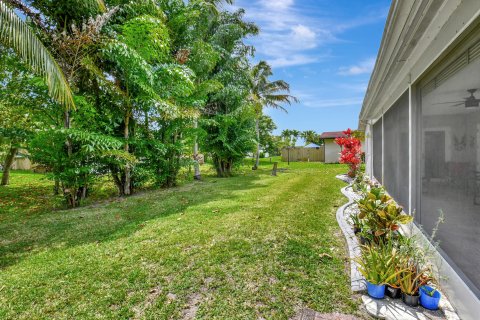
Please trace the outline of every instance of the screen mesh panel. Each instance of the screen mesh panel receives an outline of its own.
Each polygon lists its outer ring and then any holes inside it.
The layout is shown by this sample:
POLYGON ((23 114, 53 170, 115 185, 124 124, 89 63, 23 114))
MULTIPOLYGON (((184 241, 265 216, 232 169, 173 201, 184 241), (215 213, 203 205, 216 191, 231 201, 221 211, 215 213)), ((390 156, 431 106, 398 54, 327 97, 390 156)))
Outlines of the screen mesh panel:
POLYGON ((408 212, 409 188, 409 96, 407 91, 385 114, 383 119, 384 123, 384 159, 383 184, 391 196, 408 212))
POLYGON ((480 274, 477 269, 480 264, 480 249, 478 237, 480 226, 480 99, 480 59, 476 58, 465 62, 461 61, 462 67, 451 74, 434 88, 421 93, 421 130, 418 134, 421 150, 418 161, 419 171, 419 187, 420 208, 417 220, 428 234, 432 234, 441 211, 445 216, 445 222, 439 226, 437 238, 440 242, 440 247, 466 277, 466 281, 478 295, 480 284, 480 274))
POLYGON ((382 118, 373 125, 373 174, 376 179, 380 182, 382 182, 382 118))

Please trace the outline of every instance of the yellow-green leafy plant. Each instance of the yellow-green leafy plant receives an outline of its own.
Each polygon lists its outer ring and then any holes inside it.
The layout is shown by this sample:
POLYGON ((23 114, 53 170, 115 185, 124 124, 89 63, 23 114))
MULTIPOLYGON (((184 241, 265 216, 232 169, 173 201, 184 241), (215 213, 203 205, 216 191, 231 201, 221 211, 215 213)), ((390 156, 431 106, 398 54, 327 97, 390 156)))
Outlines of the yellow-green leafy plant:
POLYGON ((432 271, 430 267, 426 267, 422 268, 410 262, 406 262, 406 264, 402 263, 399 264, 398 269, 401 271, 398 271, 399 275, 399 282, 402 292, 408 295, 418 295, 421 287, 435 281, 432 271))
POLYGON ((391 197, 388 196, 383 188, 371 188, 371 190, 361 199, 356 202, 360 211, 359 216, 360 220, 366 218, 370 215, 383 208, 391 201, 391 197))
POLYGON ((413 217, 405 214, 403 214, 403 208, 398 206, 393 203, 389 203, 386 207, 382 208, 372 215, 372 223, 374 227, 374 235, 377 237, 386 235, 390 233, 399 229, 401 224, 407 224, 413 222, 413 217))
POLYGON ((383 188, 372 188, 362 199, 357 202, 360 212, 358 217, 363 220, 365 226, 371 231, 375 238, 382 237, 388 237, 400 228, 400 225, 409 223, 413 221, 413 217, 408 215, 403 214, 403 208, 395 204, 390 196, 388 196, 383 188))
POLYGON ((361 256, 353 260, 358 264, 358 269, 368 282, 375 285, 380 285, 389 284, 401 274, 402 270, 398 270, 398 264, 399 258, 398 251, 392 241, 382 242, 378 245, 374 245, 374 244, 362 246, 362 252, 361 256))

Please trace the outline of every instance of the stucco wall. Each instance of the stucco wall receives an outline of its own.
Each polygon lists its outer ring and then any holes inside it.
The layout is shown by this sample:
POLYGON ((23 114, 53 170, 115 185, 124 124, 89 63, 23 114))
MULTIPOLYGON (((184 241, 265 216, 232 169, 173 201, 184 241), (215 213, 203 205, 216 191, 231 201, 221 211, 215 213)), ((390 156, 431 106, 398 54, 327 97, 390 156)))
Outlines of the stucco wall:
POLYGON ((333 139, 329 139, 325 140, 325 163, 338 163, 339 161, 340 154, 341 150, 341 147, 335 143, 333 139))

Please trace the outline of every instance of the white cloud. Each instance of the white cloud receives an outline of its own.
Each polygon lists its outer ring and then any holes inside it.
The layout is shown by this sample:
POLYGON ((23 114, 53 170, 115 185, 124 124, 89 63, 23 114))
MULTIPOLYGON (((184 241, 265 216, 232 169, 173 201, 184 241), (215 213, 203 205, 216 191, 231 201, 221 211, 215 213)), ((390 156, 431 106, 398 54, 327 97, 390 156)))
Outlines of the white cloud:
POLYGON ((299 10, 294 0, 264 0, 248 1, 244 1, 237 1, 238 7, 246 7, 246 19, 254 22, 258 24, 261 30, 260 35, 252 40, 259 55, 274 67, 286 67, 313 63, 321 59, 309 51, 318 47, 320 43, 319 36, 324 32, 316 27, 316 23, 299 10))
MULTIPOLYGON (((237 0, 235 9, 242 7, 246 9, 246 19, 259 25, 261 32, 259 36, 252 39, 251 43, 255 45, 258 55, 276 67, 286 67, 311 64, 323 60, 326 56, 314 51, 325 44, 342 41, 337 37, 348 30, 377 21, 385 15, 385 10, 372 12, 350 20, 333 20, 320 11, 312 12, 311 6, 305 4, 301 1, 291 0, 237 0)), ((364 72, 365 66, 352 66, 351 74, 359 74, 364 72)), ((340 70, 345 73, 349 70, 340 70)))
POLYGON ((316 47, 316 39, 317 35, 316 34, 313 30, 306 26, 299 24, 299 25, 292 27, 292 30, 291 35, 293 43, 290 45, 299 45, 303 48, 311 49, 316 47))
POLYGON ((276 10, 284 10, 289 8, 294 4, 294 0, 260 0, 260 4, 266 8, 276 10))
POLYGON ((269 64, 273 67, 286 67, 293 66, 304 65, 316 62, 318 61, 318 58, 313 56, 301 55, 292 55, 294 56, 284 57, 280 57, 268 60, 269 64))
POLYGON ((375 58, 370 58, 360 62, 359 64, 347 67, 340 67, 339 72, 337 72, 341 75, 355 75, 368 74, 372 72, 375 65, 375 58))

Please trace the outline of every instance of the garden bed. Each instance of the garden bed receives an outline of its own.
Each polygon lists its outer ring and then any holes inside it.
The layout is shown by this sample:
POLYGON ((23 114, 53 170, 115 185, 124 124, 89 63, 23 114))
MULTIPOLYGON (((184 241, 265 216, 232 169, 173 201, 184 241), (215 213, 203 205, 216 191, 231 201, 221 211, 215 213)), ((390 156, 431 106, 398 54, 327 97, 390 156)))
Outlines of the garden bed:
MULTIPOLYGON (((403 303, 401 299, 393 299, 386 297, 383 299, 375 299, 365 294, 361 298, 368 313, 374 317, 384 319, 459 319, 456 313, 446 297, 443 293, 438 310, 434 311, 426 309, 420 306, 416 307, 410 307, 403 303)), ((349 184, 340 191, 348 198, 348 202, 338 209, 336 217, 347 242, 348 250, 350 256, 351 276, 351 288, 353 292, 366 293, 367 282, 359 270, 359 265, 356 260, 361 256, 362 252, 359 239, 355 234, 352 225, 348 222, 352 214, 357 215, 360 211, 356 201, 362 198, 360 194, 353 191, 353 180, 345 175, 339 175, 337 178, 349 184)))

